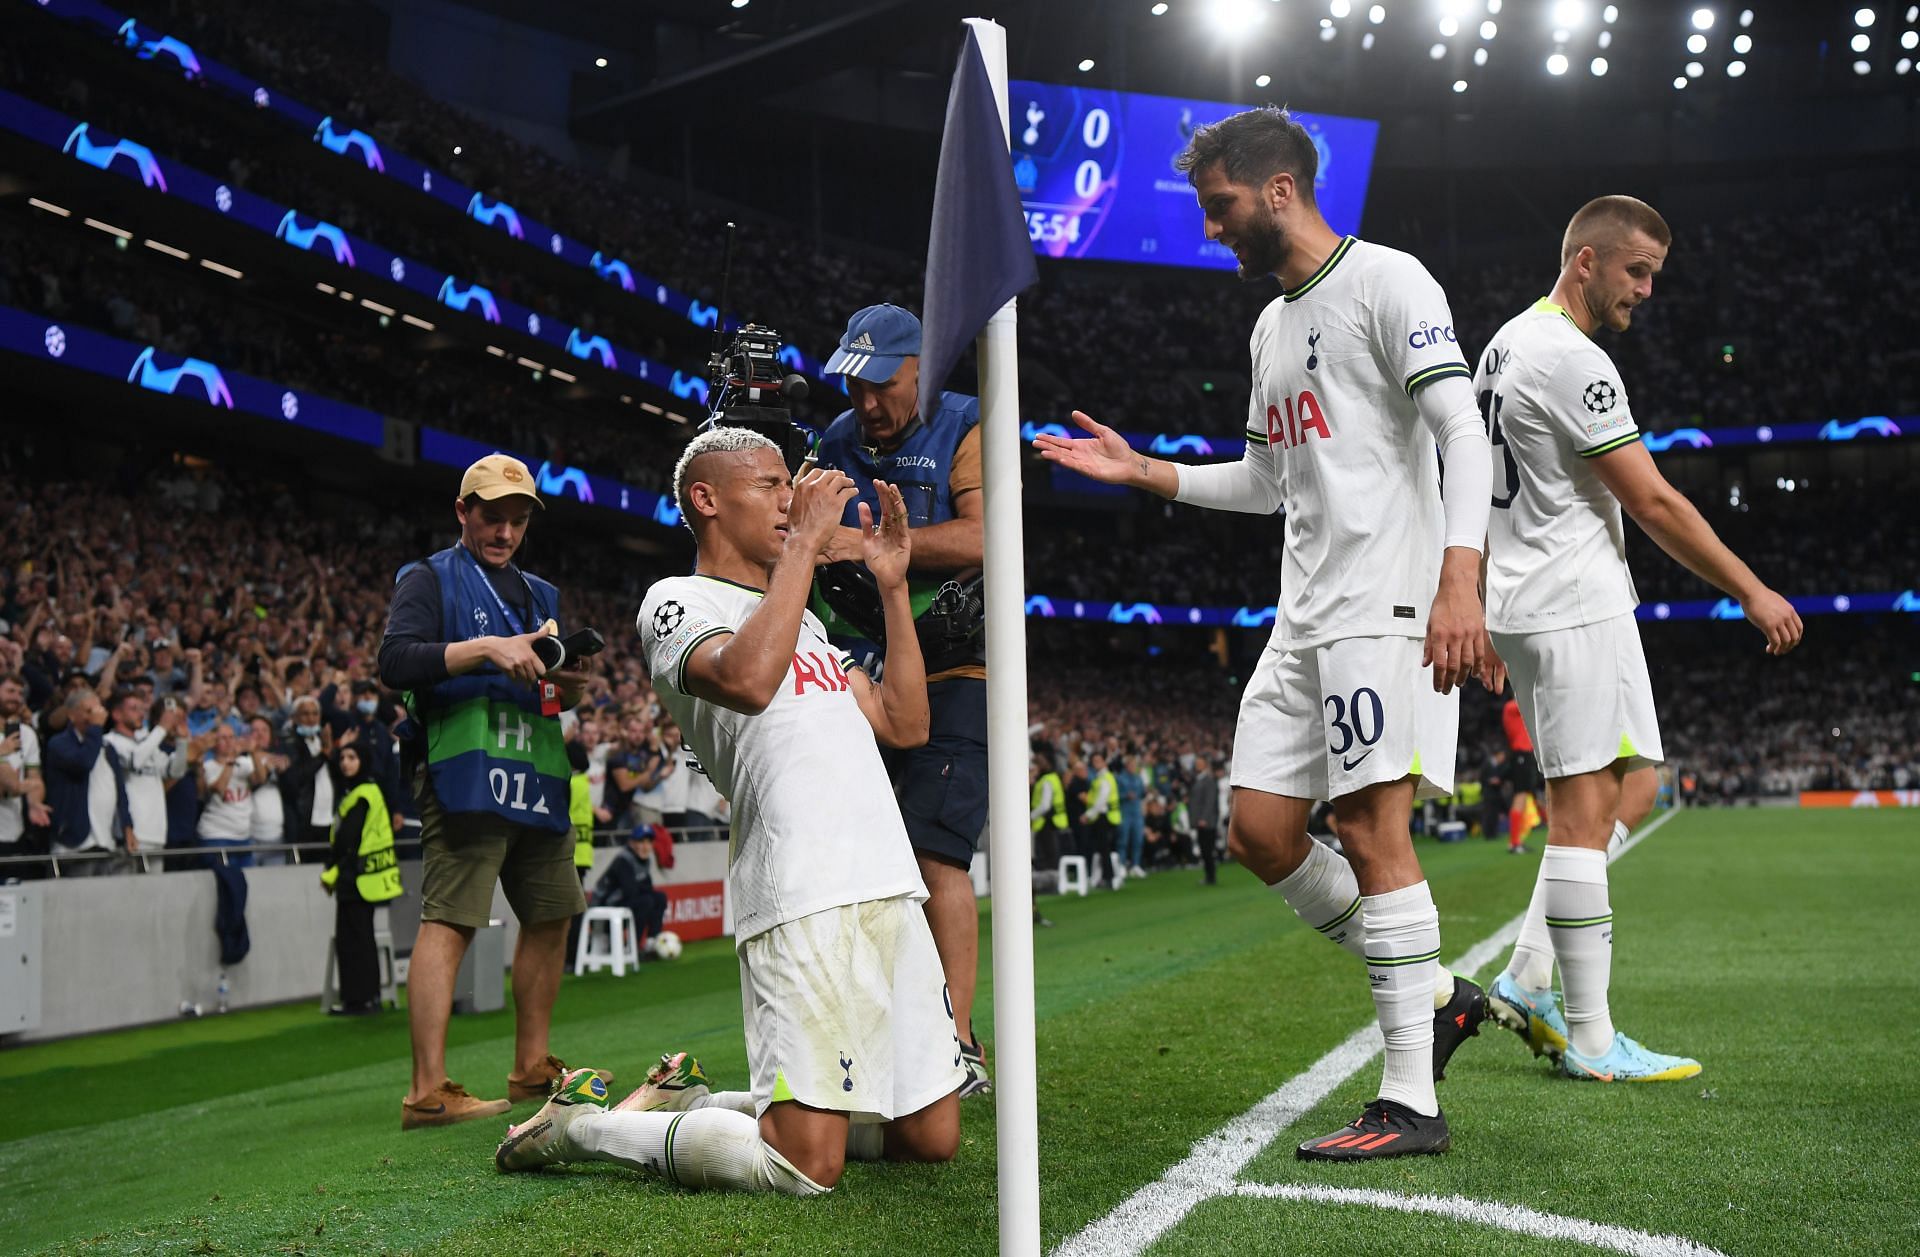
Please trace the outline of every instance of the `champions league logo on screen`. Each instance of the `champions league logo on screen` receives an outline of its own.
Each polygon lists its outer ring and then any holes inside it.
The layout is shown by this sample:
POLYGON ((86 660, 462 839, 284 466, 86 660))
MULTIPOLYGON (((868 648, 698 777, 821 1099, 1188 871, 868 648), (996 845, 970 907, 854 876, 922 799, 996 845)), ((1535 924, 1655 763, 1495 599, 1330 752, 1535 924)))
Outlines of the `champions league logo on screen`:
POLYGON ((116 159, 125 158, 133 162, 144 186, 168 192, 167 184, 158 161, 146 146, 123 138, 111 144, 97 144, 90 138, 89 124, 82 122, 70 133, 61 150, 84 163, 104 171, 110 170, 116 159))

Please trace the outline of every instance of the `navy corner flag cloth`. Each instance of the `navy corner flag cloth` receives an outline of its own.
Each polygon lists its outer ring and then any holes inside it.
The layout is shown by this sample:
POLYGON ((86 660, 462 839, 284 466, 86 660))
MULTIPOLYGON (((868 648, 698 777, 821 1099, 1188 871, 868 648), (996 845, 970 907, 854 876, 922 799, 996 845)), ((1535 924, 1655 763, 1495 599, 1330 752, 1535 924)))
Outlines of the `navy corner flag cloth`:
POLYGON ((996 311, 1037 280, 1037 268, 988 71, 974 29, 969 25, 951 87, 940 154, 926 266, 920 375, 920 413, 930 414, 950 372, 996 311))

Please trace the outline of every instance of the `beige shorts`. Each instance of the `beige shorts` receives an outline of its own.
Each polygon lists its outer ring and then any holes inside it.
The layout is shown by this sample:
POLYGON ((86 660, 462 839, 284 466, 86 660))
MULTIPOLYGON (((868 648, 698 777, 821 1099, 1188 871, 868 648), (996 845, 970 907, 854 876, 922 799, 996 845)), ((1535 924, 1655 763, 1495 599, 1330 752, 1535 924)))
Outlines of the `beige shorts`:
POLYGON ((941 963, 920 904, 905 896, 827 909, 775 927, 739 944, 746 1042, 756 1111, 763 1114, 772 1103, 791 1100, 816 1108, 844 1112, 855 1122, 884 1122, 916 1112, 956 1090, 966 1078, 941 963))

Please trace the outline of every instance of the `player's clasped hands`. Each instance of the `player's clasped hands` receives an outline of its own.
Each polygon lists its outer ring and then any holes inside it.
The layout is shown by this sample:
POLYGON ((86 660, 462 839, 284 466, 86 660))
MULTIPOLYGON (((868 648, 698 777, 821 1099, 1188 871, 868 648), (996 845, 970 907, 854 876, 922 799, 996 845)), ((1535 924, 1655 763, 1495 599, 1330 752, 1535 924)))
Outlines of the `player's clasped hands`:
POLYGON ((789 541, 804 545, 808 554, 817 558, 840 524, 846 503, 857 495, 857 487, 845 473, 837 470, 815 468, 805 472, 795 480, 787 513, 789 541))
POLYGON ((1131 484, 1142 472, 1142 459, 1118 432, 1094 420, 1084 412, 1074 411, 1071 416, 1075 424, 1090 435, 1090 439, 1071 438, 1043 432, 1036 435, 1033 445, 1042 458, 1099 482, 1117 484, 1131 484))
POLYGON ((1777 656, 1786 654, 1798 645, 1804 633, 1802 621, 1788 599, 1766 588, 1758 596, 1742 601, 1742 608, 1746 617, 1767 639, 1767 653, 1777 656))
POLYGON ((882 588, 890 588, 905 581, 911 554, 911 541, 907 509, 900 489, 884 481, 874 480, 874 486, 881 508, 881 519, 875 523, 869 506, 862 501, 857 507, 862 543, 862 560, 882 588))

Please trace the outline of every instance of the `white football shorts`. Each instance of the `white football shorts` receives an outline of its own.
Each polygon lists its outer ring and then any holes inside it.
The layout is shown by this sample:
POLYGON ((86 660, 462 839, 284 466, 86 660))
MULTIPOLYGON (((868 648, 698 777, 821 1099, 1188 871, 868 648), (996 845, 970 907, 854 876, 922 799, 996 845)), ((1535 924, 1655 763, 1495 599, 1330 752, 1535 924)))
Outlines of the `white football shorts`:
POLYGON ((1410 637, 1355 637, 1293 652, 1267 646, 1243 693, 1233 747, 1231 785, 1283 796, 1332 801, 1373 785, 1416 777, 1416 799, 1443 797, 1452 792, 1458 734, 1458 692, 1442 696, 1433 690, 1431 670, 1421 666, 1423 640, 1410 637))
POLYGON ((1591 624, 1527 634, 1491 634, 1496 649, 1507 665, 1522 716, 1533 741, 1539 771, 1549 780, 1594 771, 1625 760, 1625 771, 1661 762, 1664 758, 1644 651, 1634 615, 1630 612, 1591 624))
POLYGON ((896 897, 826 909, 774 927, 739 946, 746 1043, 756 1112, 763 1114, 773 1102, 792 1100, 817 1108, 846 1112, 854 1122, 883 1122, 918 1111, 962 1086, 965 1076, 941 962, 920 904, 910 897, 896 897))

